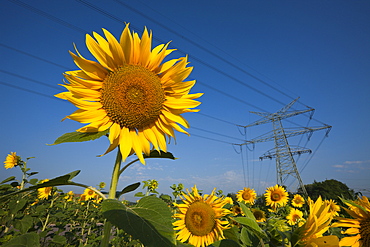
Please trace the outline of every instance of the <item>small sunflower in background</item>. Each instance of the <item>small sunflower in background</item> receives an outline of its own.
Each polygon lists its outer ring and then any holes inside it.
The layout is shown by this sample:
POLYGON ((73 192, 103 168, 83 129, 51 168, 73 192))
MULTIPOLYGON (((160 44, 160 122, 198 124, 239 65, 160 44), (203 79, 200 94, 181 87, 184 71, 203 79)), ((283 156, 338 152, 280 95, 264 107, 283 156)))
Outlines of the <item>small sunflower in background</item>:
POLYGON ((136 32, 131 32, 127 24, 118 41, 111 33, 103 28, 104 37, 94 32, 92 37, 86 34, 86 44, 88 49, 98 62, 86 59, 76 50, 76 54, 70 53, 79 70, 65 72, 64 76, 69 83, 62 85, 69 91, 60 93, 55 96, 61 99, 67 100, 80 109, 65 118, 88 124, 76 132, 95 133, 109 130, 109 137, 110 145, 104 154, 111 152, 118 146, 123 160, 135 152, 141 162, 145 164, 143 153, 149 156, 152 145, 156 150, 167 151, 166 138, 175 137, 174 130, 188 134, 180 125, 189 129, 189 124, 181 114, 188 112, 198 112, 198 109, 190 109, 202 104, 194 99, 201 97, 202 93, 188 94, 195 83, 195 80, 185 81, 192 71, 192 67, 187 67, 188 63, 187 56, 162 62, 175 49, 168 49, 169 43, 159 45, 152 49, 152 34, 145 29, 141 38, 136 32))
POLYGON ((285 189, 282 186, 276 185, 275 186, 267 188, 266 191, 266 193, 264 195, 266 200, 266 204, 274 209, 278 208, 276 207, 281 207, 286 205, 289 199, 288 194, 285 189))
POLYGON ((241 190, 239 190, 236 196, 238 201, 241 202, 250 203, 248 204, 253 205, 255 201, 257 195, 256 194, 255 190, 250 188, 245 188, 245 187, 241 190))
POLYGON ((65 200, 69 201, 73 201, 74 195, 75 195, 73 191, 69 191, 64 197, 65 200))
POLYGON ((345 237, 340 240, 340 246, 366 247, 370 246, 370 204, 368 199, 365 195, 362 198, 355 201, 343 201, 349 207, 343 209, 353 218, 348 218, 336 217, 339 221, 332 224, 332 227, 342 227, 349 228, 341 233, 350 235, 345 237))
POLYGON ((84 191, 83 196, 84 194, 84 200, 94 199, 98 196, 97 195, 95 191, 88 188, 87 187, 84 191))
POLYGON ((297 194, 295 194, 291 202, 292 206, 300 208, 303 207, 304 203, 305 205, 305 201, 304 199, 301 195, 297 194))
POLYGON ((298 222, 298 226, 302 226, 305 220, 304 220, 303 216, 303 212, 297 209, 293 208, 292 207, 289 213, 286 217, 287 220, 289 225, 297 225, 298 222))
MULTIPOLYGON (((37 189, 38 193, 38 199, 48 199, 49 196, 51 196, 53 187, 45 187, 37 189)), ((41 181, 40 180, 40 184, 44 183, 49 181, 49 179, 45 179, 41 181)))
POLYGON ((337 216, 339 215, 340 207, 334 200, 330 199, 331 200, 326 200, 323 202, 327 204, 328 206, 329 204, 329 213, 333 216, 331 217, 337 216))
POLYGON ((221 219, 225 216, 231 213, 229 210, 223 207, 230 202, 230 200, 215 196, 215 190, 213 190, 211 194, 202 196, 198 192, 196 186, 194 186, 191 193, 187 190, 188 194, 183 193, 181 197, 184 204, 174 204, 178 209, 180 211, 173 216, 178 219, 172 224, 176 227, 174 229, 178 231, 176 234, 179 241, 183 242, 187 242, 197 247, 204 247, 224 238, 223 231, 224 230, 229 228, 229 221, 221 219))
POLYGON ((261 223, 262 222, 266 222, 266 215, 264 211, 256 208, 252 208, 251 210, 257 222, 261 223))
POLYGON ((6 169, 10 169, 13 168, 18 165, 19 160, 20 162, 20 157, 16 155, 16 152, 10 152, 10 154, 8 154, 5 161, 4 162, 4 166, 6 169))
POLYGON ((244 214, 240 206, 238 205, 233 205, 231 209, 232 212, 234 216, 243 215, 244 215, 244 214))

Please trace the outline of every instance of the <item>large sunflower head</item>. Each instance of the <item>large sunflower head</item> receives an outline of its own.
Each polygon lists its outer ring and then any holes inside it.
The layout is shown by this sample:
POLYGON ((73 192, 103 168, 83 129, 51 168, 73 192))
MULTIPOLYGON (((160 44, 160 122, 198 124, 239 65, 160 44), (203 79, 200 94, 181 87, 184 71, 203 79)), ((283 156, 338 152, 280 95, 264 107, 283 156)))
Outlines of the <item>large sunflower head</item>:
POLYGON ((168 49, 169 43, 159 45, 152 49, 152 34, 145 29, 141 38, 126 25, 119 41, 109 32, 103 28, 105 38, 94 32, 92 37, 86 34, 86 46, 98 62, 86 59, 76 50, 76 54, 70 52, 79 70, 64 72, 67 82, 64 86, 68 91, 57 94, 56 97, 70 101, 80 109, 65 118, 88 124, 76 131, 81 132, 98 132, 109 130, 109 137, 110 145, 105 153, 112 151, 119 146, 123 160, 135 152, 141 162, 145 163, 142 153, 149 154, 152 145, 156 150, 166 151, 166 139, 175 137, 174 130, 188 134, 180 125, 188 129, 189 124, 180 114, 187 112, 197 112, 197 109, 190 109, 196 107, 201 103, 194 100, 200 97, 202 93, 188 94, 195 83, 194 80, 184 81, 192 71, 192 67, 187 67, 187 57, 163 61, 174 49, 168 49))
POLYGON ((226 215, 232 213, 227 209, 223 208, 229 201, 222 197, 218 197, 214 195, 215 190, 209 195, 205 195, 203 196, 199 195, 197 188, 194 186, 191 193, 187 190, 188 194, 183 193, 181 197, 184 203, 185 204, 175 204, 179 211, 174 217, 179 219, 173 223, 173 224, 178 232, 176 234, 179 241, 184 242, 188 241, 188 243, 198 247, 204 247, 224 238, 223 230, 228 228, 229 222, 221 219, 226 215))
POLYGON ((4 162, 4 166, 6 169, 13 168, 18 165, 20 161, 20 157, 16 155, 16 152, 10 152, 10 154, 8 154, 5 161, 4 162))
POLYGON ((256 193, 254 189, 247 188, 243 188, 243 190, 239 190, 236 196, 238 201, 248 203, 252 205, 254 204, 256 197, 256 193))
POLYGON ((276 185, 275 186, 267 188, 266 192, 264 195, 266 200, 266 204, 269 206, 270 206, 275 209, 278 207, 285 206, 288 201, 288 194, 285 189, 282 186, 276 185))
POLYGON ((339 221, 334 223, 331 227, 342 227, 349 228, 345 231, 341 233, 346 234, 350 236, 342 238, 340 242, 340 246, 350 246, 361 247, 370 246, 370 205, 369 201, 367 197, 364 196, 355 201, 345 201, 345 203, 348 207, 348 210, 346 207, 345 209, 352 218, 348 218, 336 217, 339 221))
POLYGON ((301 208, 305 203, 305 202, 304 198, 300 195, 299 194, 295 194, 291 202, 292 206, 301 208))

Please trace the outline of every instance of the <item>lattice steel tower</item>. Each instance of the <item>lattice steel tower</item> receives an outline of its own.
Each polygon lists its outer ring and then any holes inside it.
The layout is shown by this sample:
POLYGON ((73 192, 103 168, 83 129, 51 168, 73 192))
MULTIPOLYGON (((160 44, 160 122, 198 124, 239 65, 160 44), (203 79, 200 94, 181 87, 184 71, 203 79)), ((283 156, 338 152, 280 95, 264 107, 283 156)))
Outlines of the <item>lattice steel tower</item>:
POLYGON ((267 158, 271 159, 276 158, 277 184, 283 185, 289 175, 293 176, 298 181, 299 185, 305 194, 307 194, 295 162, 293 155, 305 153, 311 153, 311 150, 297 146, 290 146, 288 142, 287 138, 307 133, 311 136, 312 132, 325 129, 330 130, 331 126, 327 125, 320 127, 315 127, 287 128, 283 128, 281 120, 301 114, 311 112, 310 118, 312 118, 314 110, 312 107, 305 110, 288 111, 299 98, 297 98, 287 105, 275 113, 251 112, 264 118, 246 126, 239 126, 245 128, 272 122, 273 131, 272 131, 261 136, 248 141, 243 144, 251 144, 269 141, 274 141, 275 147, 264 154, 259 158, 262 160, 267 158))

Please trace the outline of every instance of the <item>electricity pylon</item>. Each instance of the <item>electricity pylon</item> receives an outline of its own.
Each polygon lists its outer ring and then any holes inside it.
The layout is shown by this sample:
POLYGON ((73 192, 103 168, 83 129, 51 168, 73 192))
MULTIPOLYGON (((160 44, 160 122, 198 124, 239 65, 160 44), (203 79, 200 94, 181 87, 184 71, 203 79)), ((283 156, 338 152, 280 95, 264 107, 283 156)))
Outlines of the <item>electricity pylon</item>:
POLYGON ((289 175, 293 176, 298 181, 299 185, 304 193, 307 194, 306 190, 299 173, 293 155, 305 153, 311 153, 310 149, 303 148, 296 146, 290 146, 288 142, 287 138, 307 133, 309 133, 309 138, 315 130, 316 131, 326 129, 330 130, 331 126, 327 125, 320 127, 305 127, 290 129, 283 128, 281 120, 301 114, 311 112, 311 118, 314 111, 313 107, 305 110, 288 111, 299 98, 297 98, 275 113, 251 112, 264 118, 246 126, 240 126, 245 128, 272 122, 273 131, 272 131, 261 136, 248 141, 243 144, 253 144, 261 142, 274 141, 275 146, 274 149, 268 151, 259 158, 262 160, 268 158, 276 158, 277 184, 283 185, 289 175))

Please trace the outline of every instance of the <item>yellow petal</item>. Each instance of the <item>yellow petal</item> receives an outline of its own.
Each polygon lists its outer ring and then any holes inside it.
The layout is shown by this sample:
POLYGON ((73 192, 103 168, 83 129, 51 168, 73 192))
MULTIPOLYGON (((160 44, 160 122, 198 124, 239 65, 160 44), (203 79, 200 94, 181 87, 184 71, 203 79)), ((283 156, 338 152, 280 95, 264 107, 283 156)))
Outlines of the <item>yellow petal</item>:
MULTIPOLYGON (((111 71, 113 71, 116 67, 113 61, 113 60, 110 56, 90 35, 86 34, 86 43, 87 47, 93 56, 97 59, 100 64, 111 71)), ((95 33, 94 32, 94 36, 98 36, 102 38, 103 39, 101 36, 95 33)))
POLYGON ((152 132, 154 131, 150 128, 144 128, 143 131, 143 133, 147 140, 148 140, 153 144, 154 148, 158 151, 160 151, 160 149, 158 145, 158 140, 157 142, 156 135, 152 132))
POLYGON ((119 67, 125 64, 126 61, 125 58, 121 45, 119 44, 117 40, 110 32, 103 28, 103 31, 108 41, 110 50, 111 50, 113 59, 115 64, 119 67))
POLYGON ((121 129, 121 132, 119 138, 119 143, 120 143, 119 147, 121 152, 122 158, 122 159, 124 162, 131 152, 132 148, 132 140, 129 129, 124 127, 124 128, 121 129))
POLYGON ((136 130, 130 130, 130 133, 132 141, 132 146, 135 152, 137 157, 138 157, 142 164, 145 164, 145 160, 143 156, 142 143, 140 143, 140 140, 136 132, 136 130))
POLYGON ((187 121, 186 120, 186 119, 179 115, 176 115, 172 113, 171 112, 166 110, 162 110, 162 112, 161 112, 165 117, 173 122, 176 122, 180 124, 186 128, 189 128, 190 127, 187 121))
POLYGON ((108 72, 104 68, 103 66, 96 62, 84 59, 75 55, 74 53, 70 52, 70 53, 73 58, 76 65, 89 77, 95 80, 104 80, 108 72))
POLYGON ((124 30, 121 35, 120 40, 120 44, 125 57, 125 60, 127 64, 131 64, 131 62, 133 51, 133 39, 131 33, 130 34, 129 24, 127 24, 124 30))
POLYGON ((152 34, 149 35, 146 26, 143 33, 140 44, 140 57, 139 64, 145 67, 146 67, 149 62, 151 45, 152 39, 152 34))
POLYGON ((201 104, 200 102, 189 99, 182 99, 184 98, 179 99, 171 98, 167 97, 166 101, 163 104, 168 107, 171 108, 175 109, 192 108, 199 106, 201 104))
POLYGON ((109 139, 111 144, 119 137, 121 130, 121 128, 119 124, 115 123, 113 123, 109 131, 109 139))
POLYGON ((69 119, 80 122, 81 123, 89 123, 101 120, 106 116, 106 114, 105 110, 101 109, 97 110, 85 110, 79 109, 67 117, 69 119))

